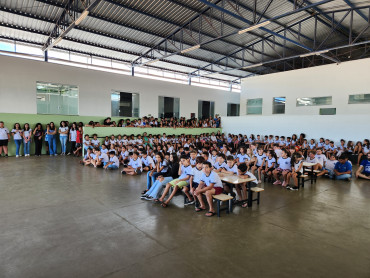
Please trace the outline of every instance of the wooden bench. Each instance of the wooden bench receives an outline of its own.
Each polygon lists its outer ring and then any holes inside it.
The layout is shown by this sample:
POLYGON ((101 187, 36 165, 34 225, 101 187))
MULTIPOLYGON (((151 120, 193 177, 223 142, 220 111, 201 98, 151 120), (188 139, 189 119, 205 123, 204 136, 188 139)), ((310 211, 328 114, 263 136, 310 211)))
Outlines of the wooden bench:
POLYGON ((298 187, 299 189, 301 185, 303 189, 304 187, 305 178, 308 178, 308 175, 304 174, 302 175, 298 178, 298 187))
POLYGON ((264 189, 259 187, 253 187, 250 189, 252 193, 252 202, 255 201, 257 201, 258 206, 260 202, 260 193, 264 191, 264 189), (257 193, 257 199, 253 199, 253 193, 257 193))
POLYGON ((228 202, 228 205, 226 209, 226 213, 228 213, 232 212, 232 201, 234 198, 235 197, 225 194, 219 194, 217 195, 213 195, 213 199, 216 200, 217 204, 217 216, 220 217, 221 206, 221 202, 228 202))

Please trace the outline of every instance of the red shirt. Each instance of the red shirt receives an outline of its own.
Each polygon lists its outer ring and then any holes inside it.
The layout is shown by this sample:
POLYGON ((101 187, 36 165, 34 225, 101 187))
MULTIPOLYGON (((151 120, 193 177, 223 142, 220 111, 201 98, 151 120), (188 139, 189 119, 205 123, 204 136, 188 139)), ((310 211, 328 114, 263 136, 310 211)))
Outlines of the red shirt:
POLYGON ((76 143, 80 143, 81 145, 82 139, 82 135, 80 131, 78 129, 76 132, 76 143))

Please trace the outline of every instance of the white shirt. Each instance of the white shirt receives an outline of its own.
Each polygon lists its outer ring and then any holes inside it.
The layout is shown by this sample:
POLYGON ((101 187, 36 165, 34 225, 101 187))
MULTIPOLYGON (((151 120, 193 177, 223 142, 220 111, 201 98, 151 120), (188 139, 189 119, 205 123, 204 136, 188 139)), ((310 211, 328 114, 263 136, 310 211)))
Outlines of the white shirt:
POLYGON ((217 170, 221 168, 225 168, 226 164, 224 161, 221 165, 219 162, 217 162, 212 166, 217 170))
POLYGON ((226 171, 235 173, 236 174, 238 173, 238 169, 236 164, 232 165, 234 166, 230 168, 228 164, 226 164, 226 166, 224 168, 226 171))
POLYGON ((192 165, 190 165, 186 167, 183 165, 181 165, 181 176, 180 174, 179 179, 183 179, 187 177, 187 176, 191 176, 193 173, 193 168, 190 166, 192 165))
POLYGON ((135 169, 140 168, 141 170, 142 166, 142 162, 140 158, 135 159, 137 160, 131 159, 130 158, 130 163, 129 161, 128 166, 130 166, 135 169))
POLYGON ((29 131, 24 131, 23 133, 24 137, 28 137, 26 138, 30 137, 32 133, 32 129, 27 130, 29 131))
POLYGON ((203 173, 202 169, 199 170, 195 167, 193 168, 192 169, 193 182, 198 183, 198 185, 200 181, 203 173))
POLYGON ((145 159, 144 157, 141 158, 142 162, 145 166, 149 166, 152 165, 150 166, 155 167, 153 159, 148 154, 145 159))
POLYGON ((320 163, 323 167, 324 165, 324 164, 327 160, 326 156, 323 154, 320 155, 316 154, 315 156, 317 159, 319 164, 320 163))
POLYGON ((266 157, 266 156, 265 154, 259 155, 257 152, 256 157, 257 159, 256 166, 262 166, 263 159, 267 158, 266 157))
MULTIPOLYGON (((294 167, 295 171, 297 171, 302 163, 304 162, 302 160, 297 163, 294 163, 294 167)), ((299 172, 302 173, 303 173, 303 166, 299 172)))
POLYGON ((99 155, 99 160, 100 158, 103 163, 105 162, 108 162, 109 160, 109 158, 107 154, 105 153, 101 153, 100 157, 99 155))
POLYGON ((208 188, 212 182, 214 185, 214 187, 219 187, 223 188, 223 186, 221 180, 215 171, 211 171, 210 175, 208 176, 204 173, 202 174, 201 181, 203 181, 208 188))
POLYGON ((279 168, 281 168, 283 170, 290 170, 291 168, 291 158, 289 157, 285 158, 281 157, 278 160, 279 168))
POLYGON ((4 127, 5 128, 0 128, 0 140, 8 140, 8 136, 9 132, 8 128, 4 127))
MULTIPOLYGON (((69 128, 67 127, 59 127, 59 131, 63 132, 68 131, 69 128)), ((60 134, 60 136, 65 137, 63 136, 68 136, 68 134, 60 134)))
POLYGON ((100 142, 97 138, 96 140, 94 139, 91 140, 92 145, 97 146, 101 143, 100 142))
POLYGON ((70 133, 71 141, 76 141, 77 137, 77 130, 71 130, 70 133))
POLYGON ((14 129, 10 132, 14 133, 14 140, 17 140, 22 139, 21 132, 23 132, 23 130, 18 130, 18 131, 15 129, 14 129))
POLYGON ((119 161, 117 157, 115 156, 113 158, 112 156, 109 160, 110 162, 114 162, 112 163, 117 167, 119 167, 119 161))
POLYGON ((335 164, 339 161, 337 160, 327 160, 326 163, 325 168, 329 170, 334 171, 335 164))
POLYGON ((317 158, 315 156, 312 160, 310 157, 311 156, 308 156, 305 161, 310 163, 314 163, 317 164, 318 162, 317 158))
POLYGON ((256 184, 258 184, 256 177, 250 172, 248 171, 243 175, 247 175, 251 178, 255 180, 251 181, 256 184))

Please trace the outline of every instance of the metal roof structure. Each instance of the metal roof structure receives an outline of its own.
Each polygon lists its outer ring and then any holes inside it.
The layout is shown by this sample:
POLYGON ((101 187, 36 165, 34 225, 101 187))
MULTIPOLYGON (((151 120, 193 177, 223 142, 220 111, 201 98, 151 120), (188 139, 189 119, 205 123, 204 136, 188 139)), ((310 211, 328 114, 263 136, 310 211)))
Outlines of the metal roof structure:
POLYGON ((46 52, 53 48, 102 57, 130 63, 134 72, 137 67, 150 67, 175 71, 187 74, 190 79, 198 76, 239 83, 241 78, 257 74, 265 74, 363 58, 370 56, 370 0, 128 0, 0 0, 0 38, 24 42, 38 45, 46 52))

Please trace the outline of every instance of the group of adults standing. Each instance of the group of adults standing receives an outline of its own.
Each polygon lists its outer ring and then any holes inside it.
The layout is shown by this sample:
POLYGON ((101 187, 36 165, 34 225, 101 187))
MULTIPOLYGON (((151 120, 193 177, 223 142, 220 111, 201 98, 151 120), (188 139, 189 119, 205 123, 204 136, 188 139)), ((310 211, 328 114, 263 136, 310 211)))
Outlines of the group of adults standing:
POLYGON ((58 130, 53 122, 48 123, 45 130, 41 123, 37 123, 33 130, 28 123, 24 123, 23 129, 19 123, 15 123, 12 130, 10 130, 4 126, 4 122, 0 120, 0 157, 4 151, 6 158, 8 155, 8 144, 11 140, 12 135, 16 148, 16 157, 22 156, 21 153, 21 146, 23 142, 23 150, 24 156, 30 156, 30 148, 32 140, 35 144, 35 156, 41 156, 43 143, 45 139, 46 152, 51 156, 57 156, 57 141, 58 133, 61 146, 61 155, 67 155, 67 142, 71 141, 71 150, 75 149, 76 143, 81 136, 78 133, 78 128, 76 123, 72 124, 71 128, 68 127, 68 122, 62 121, 58 130))

